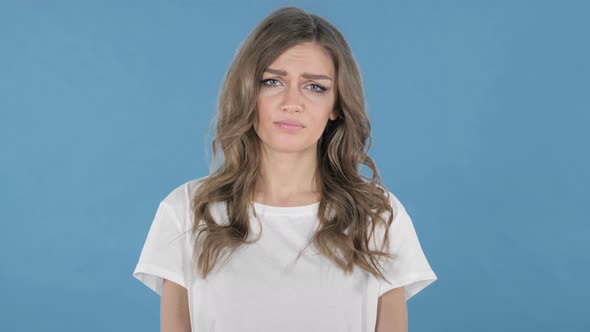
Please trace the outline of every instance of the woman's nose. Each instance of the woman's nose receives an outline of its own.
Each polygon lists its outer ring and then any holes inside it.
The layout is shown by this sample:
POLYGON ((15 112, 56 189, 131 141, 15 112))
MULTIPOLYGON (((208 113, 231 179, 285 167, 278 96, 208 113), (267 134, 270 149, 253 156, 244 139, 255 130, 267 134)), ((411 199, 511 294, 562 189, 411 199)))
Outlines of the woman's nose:
POLYGON ((303 110, 303 106, 302 102, 301 93, 296 85, 289 87, 288 86, 285 96, 281 109, 288 110, 296 110, 300 111, 303 110))

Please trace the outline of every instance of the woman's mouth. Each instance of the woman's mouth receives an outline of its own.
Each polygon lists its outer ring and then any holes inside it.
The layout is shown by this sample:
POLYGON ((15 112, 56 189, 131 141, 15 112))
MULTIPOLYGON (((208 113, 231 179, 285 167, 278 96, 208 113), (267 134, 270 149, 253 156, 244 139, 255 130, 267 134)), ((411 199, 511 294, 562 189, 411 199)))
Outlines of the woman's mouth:
POLYGON ((282 130, 288 132, 297 132, 303 129, 305 128, 299 125, 288 124, 286 123, 276 122, 275 125, 282 130))

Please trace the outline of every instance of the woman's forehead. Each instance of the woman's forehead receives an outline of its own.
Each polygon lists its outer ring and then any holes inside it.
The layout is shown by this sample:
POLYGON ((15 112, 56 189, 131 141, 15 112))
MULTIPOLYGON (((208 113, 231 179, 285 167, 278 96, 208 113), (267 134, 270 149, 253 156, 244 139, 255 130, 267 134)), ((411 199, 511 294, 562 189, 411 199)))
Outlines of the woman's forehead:
POLYGON ((286 50, 273 61, 265 70, 271 69, 275 71, 274 74, 281 75, 281 74, 290 75, 302 75, 303 73, 315 75, 323 75, 328 77, 332 77, 334 71, 332 58, 327 50, 322 46, 315 43, 308 42, 296 45, 286 50))

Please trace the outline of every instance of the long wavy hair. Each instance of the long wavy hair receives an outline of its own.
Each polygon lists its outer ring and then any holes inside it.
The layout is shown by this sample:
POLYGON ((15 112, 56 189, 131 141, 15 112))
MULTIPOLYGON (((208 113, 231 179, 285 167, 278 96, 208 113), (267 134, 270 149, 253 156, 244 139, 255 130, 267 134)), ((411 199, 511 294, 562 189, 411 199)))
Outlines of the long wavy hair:
POLYGON ((324 47, 330 54, 336 69, 336 96, 334 108, 338 119, 328 122, 317 144, 317 168, 316 173, 321 199, 318 209, 319 225, 308 243, 313 243, 321 254, 327 257, 347 273, 352 273, 355 264, 378 278, 386 279, 379 267, 379 256, 395 257, 382 248, 389 248, 389 232, 383 232, 381 251, 369 246, 379 223, 387 230, 393 219, 393 210, 389 202, 389 194, 382 184, 375 164, 368 154, 371 143, 369 120, 365 111, 364 96, 360 72, 348 44, 336 27, 326 20, 296 7, 284 7, 274 11, 257 25, 241 45, 225 77, 219 97, 216 130, 212 144, 213 158, 209 175, 199 184, 192 200, 194 215, 192 234, 195 240, 193 255, 197 273, 205 279, 226 252, 228 257, 241 245, 249 244, 250 226, 249 211, 253 211, 254 186, 261 167, 261 143, 252 125, 257 121, 257 102, 263 70, 288 48, 304 42, 315 42, 324 47), (216 223, 209 208, 215 202, 226 202, 227 224, 216 223), (371 179, 364 176, 358 170, 362 163, 373 172, 371 179), (216 167, 216 157, 221 152, 224 160, 216 167))

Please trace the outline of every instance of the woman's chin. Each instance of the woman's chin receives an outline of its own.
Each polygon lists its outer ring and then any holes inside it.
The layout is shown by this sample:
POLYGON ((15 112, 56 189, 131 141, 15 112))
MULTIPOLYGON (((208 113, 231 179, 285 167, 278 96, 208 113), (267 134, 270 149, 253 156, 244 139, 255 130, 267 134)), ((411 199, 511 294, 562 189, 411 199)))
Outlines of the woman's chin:
POLYGON ((309 146, 307 146, 299 144, 275 144, 273 145, 267 145, 267 149, 269 152, 284 153, 303 153, 307 151, 311 148, 315 147, 315 145, 309 146))

